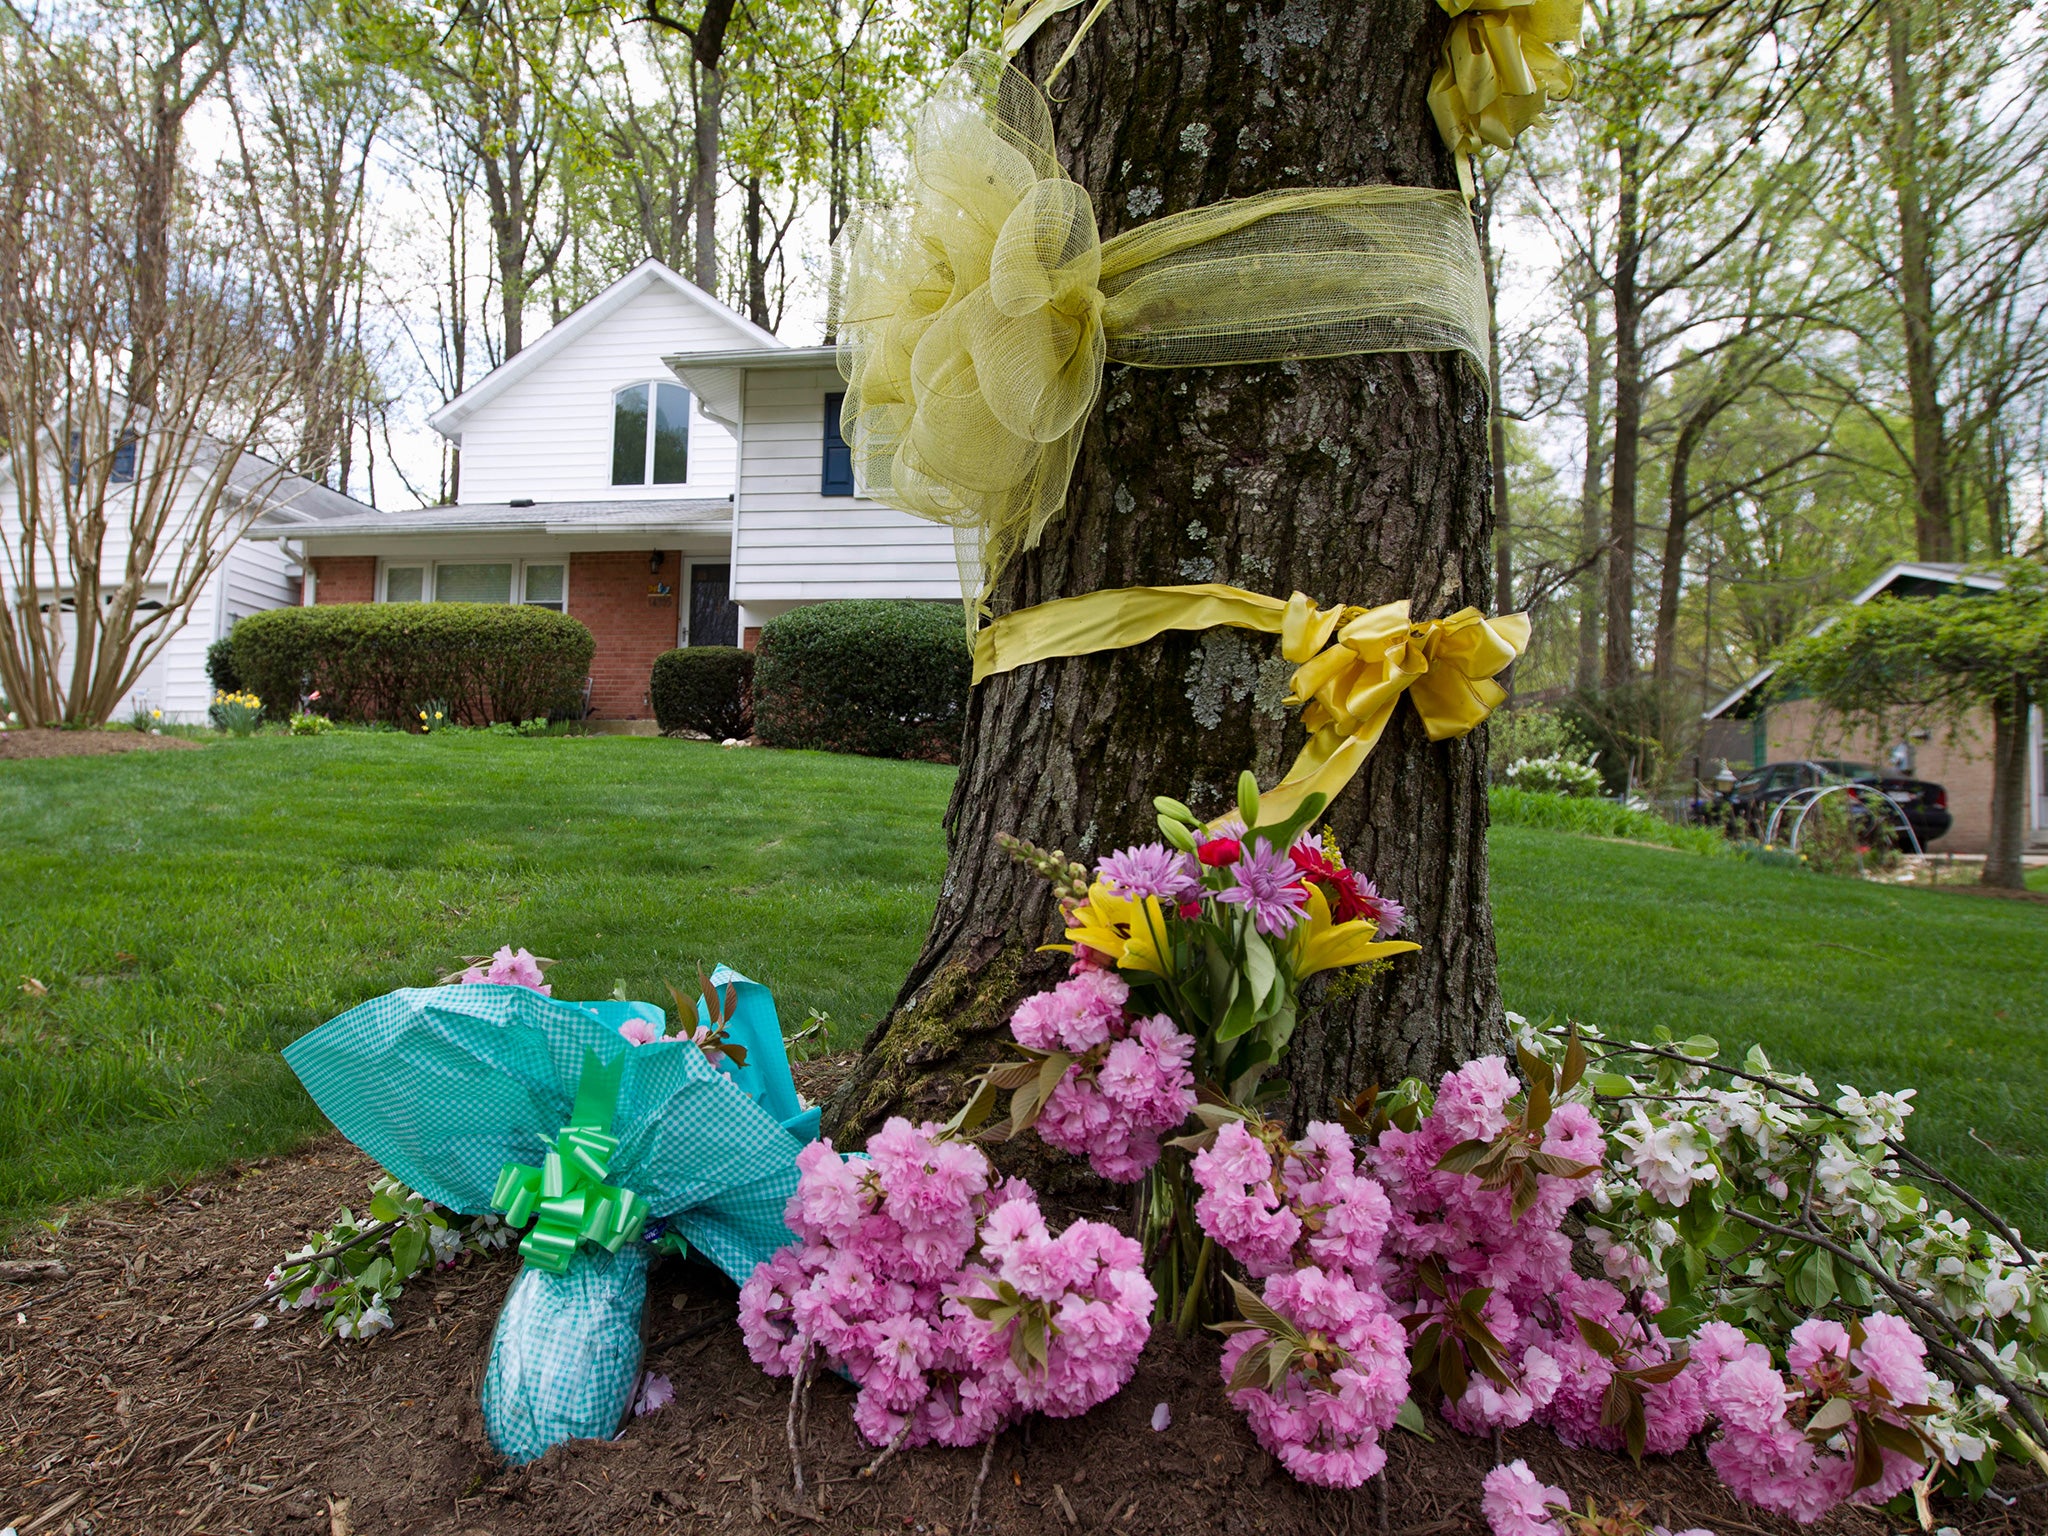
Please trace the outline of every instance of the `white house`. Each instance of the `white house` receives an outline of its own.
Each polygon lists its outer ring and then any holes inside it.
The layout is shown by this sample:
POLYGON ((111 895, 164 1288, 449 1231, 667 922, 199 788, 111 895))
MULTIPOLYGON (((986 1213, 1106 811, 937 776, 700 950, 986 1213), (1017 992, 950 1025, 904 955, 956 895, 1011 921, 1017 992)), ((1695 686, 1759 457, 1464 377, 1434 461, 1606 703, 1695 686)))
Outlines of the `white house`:
MULTIPOLYGON (((242 538, 231 546, 222 563, 202 585, 184 621, 113 711, 118 720, 138 710, 155 710, 176 723, 205 723, 214 692, 205 667, 206 650, 246 614, 299 601, 303 576, 294 554, 279 544, 242 538)), ((229 473, 215 525, 222 530, 250 526, 266 514, 305 519, 371 515, 369 507, 249 454, 229 473)), ((104 505, 109 528, 100 554, 102 586, 122 581, 134 516, 128 504, 136 481, 136 447, 125 444, 114 456, 104 505)), ((181 541, 188 540, 213 467, 202 462, 187 470, 166 515, 155 570, 165 573, 165 583, 144 589, 143 611, 161 610, 181 541)), ((20 538, 19 502, 12 463, 0 459, 0 534, 12 547, 20 538)), ((75 602, 69 572, 47 572, 43 610, 70 614, 75 602)), ((60 620, 65 650, 57 671, 61 680, 69 683, 72 624, 60 620)), ((0 592, 7 586, 7 567, 0 565, 0 592)), ((52 463, 51 474, 62 474, 61 465, 52 463)))
POLYGON ((804 603, 854 597, 959 598, 951 531, 856 497, 836 417, 841 386, 828 348, 792 349, 656 261, 642 263, 439 411, 431 424, 461 450, 457 503, 391 514, 323 506, 290 507, 260 520, 251 535, 304 557, 304 602, 502 601, 546 606, 582 619, 597 637, 590 702, 598 717, 645 717, 653 659, 675 645, 753 643, 766 620, 804 603))

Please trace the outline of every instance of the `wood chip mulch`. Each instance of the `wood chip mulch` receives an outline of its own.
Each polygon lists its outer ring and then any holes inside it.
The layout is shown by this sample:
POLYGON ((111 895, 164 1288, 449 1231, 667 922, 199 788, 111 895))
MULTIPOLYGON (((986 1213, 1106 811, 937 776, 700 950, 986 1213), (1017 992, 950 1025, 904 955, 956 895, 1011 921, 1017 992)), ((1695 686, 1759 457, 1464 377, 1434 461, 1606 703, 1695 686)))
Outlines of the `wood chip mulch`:
POLYGON ((203 743, 171 735, 156 736, 136 731, 75 730, 37 729, 0 730, 0 761, 117 754, 131 751, 176 750, 200 747, 203 743))
MULTIPOLYGON (((498 1306, 517 1267, 515 1254, 476 1259, 412 1284, 396 1305, 398 1328, 364 1345, 326 1340, 309 1313, 244 1315, 201 1344, 210 1325, 257 1295, 272 1264, 342 1204, 361 1205, 373 1164, 336 1137, 297 1155, 244 1165, 205 1185, 73 1211, 55 1233, 32 1226, 8 1257, 62 1261, 65 1277, 0 1279, 0 1522, 24 1536, 437 1533, 453 1536, 676 1530, 962 1536, 979 1454, 929 1450, 902 1454, 869 1480, 858 1474, 872 1454, 852 1433, 849 1388, 829 1376, 816 1388, 804 1448, 807 1496, 794 1498, 785 1433, 786 1391, 750 1364, 733 1321, 734 1286, 715 1272, 681 1261, 657 1266, 649 1290, 650 1367, 672 1379, 676 1401, 606 1441, 572 1442, 526 1468, 508 1469, 488 1452, 475 1398, 498 1306)), ((1304 1488, 1275 1467, 1221 1397, 1214 1340, 1155 1340, 1126 1392, 1078 1421, 1040 1421, 1002 1437, 982 1500, 980 1531, 1035 1536, 1241 1532, 1485 1536, 1477 1495, 1493 1446, 1442 1431, 1430 1443, 1396 1432, 1387 1479, 1353 1495, 1304 1488), (1170 1405, 1172 1429, 1152 1431, 1154 1405, 1170 1405)), ((1695 1450, 1643 1468, 1530 1431, 1506 1435, 1503 1450, 1579 1497, 1640 1500, 1666 1525, 1776 1536, 1796 1529, 1733 1502, 1695 1450)), ((1972 1536, 2048 1531, 2048 1484, 2021 1469, 1998 1498, 1939 1510, 1940 1521, 1972 1536)), ((1809 1528, 1836 1536, 1877 1536, 1907 1527, 1875 1512, 1857 1511, 1809 1528)))

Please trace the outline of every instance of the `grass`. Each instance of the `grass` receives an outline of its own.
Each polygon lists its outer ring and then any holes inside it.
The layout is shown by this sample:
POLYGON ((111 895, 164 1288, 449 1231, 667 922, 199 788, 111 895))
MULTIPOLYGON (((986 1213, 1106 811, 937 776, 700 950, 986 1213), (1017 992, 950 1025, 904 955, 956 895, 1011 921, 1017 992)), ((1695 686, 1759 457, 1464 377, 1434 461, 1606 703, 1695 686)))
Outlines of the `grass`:
MULTIPOLYGON (((353 734, 218 742, 206 750, 0 764, 0 1131, 0 1226, 62 1200, 204 1172, 229 1158, 285 1148, 321 1124, 275 1048, 366 996, 435 978, 464 955, 513 941, 564 958, 552 974, 564 996, 665 996, 662 986, 720 958, 773 987, 789 1024, 820 1008, 848 1044, 886 1009, 922 938, 944 858, 939 824, 952 773, 937 767, 632 738, 527 741, 456 733, 425 738, 353 734), (47 995, 18 990, 33 975, 47 995)), ((2035 1230, 2048 1224, 2048 911, 2030 903, 1885 887, 1506 824, 1493 832, 1493 882, 1504 996, 1529 1016, 1574 1014, 1616 1032, 1708 1032, 1738 1051, 1752 1041, 1827 1085, 1920 1088, 1915 1141, 2035 1230)))
POLYGON ((1655 844, 1713 857, 1732 853, 1734 846, 1718 828, 1675 825, 1652 813, 1636 810, 1610 799, 1531 792, 1504 786, 1489 788, 1489 815, 1492 825, 1528 828, 1655 844))
POLYGON ((944 859, 938 824, 953 777, 946 768, 625 737, 533 741, 457 733, 424 737, 350 733, 219 741, 205 750, 3 763, 0 770, 0 1132, 0 1225, 60 1199, 169 1179, 293 1143, 323 1123, 275 1051, 304 1030, 374 994, 433 981, 465 955, 510 942, 563 958, 551 974, 562 996, 665 998, 664 981, 694 984, 695 967, 723 960, 774 989, 786 1024, 827 1011, 842 1042, 854 1041, 887 1008, 923 937, 944 859))

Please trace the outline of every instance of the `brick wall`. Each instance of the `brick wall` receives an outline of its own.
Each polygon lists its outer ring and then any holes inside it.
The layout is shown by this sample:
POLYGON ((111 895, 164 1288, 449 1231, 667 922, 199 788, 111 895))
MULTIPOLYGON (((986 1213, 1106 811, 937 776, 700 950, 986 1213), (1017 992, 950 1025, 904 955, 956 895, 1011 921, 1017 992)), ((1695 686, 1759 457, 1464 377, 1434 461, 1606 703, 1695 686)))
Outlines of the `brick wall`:
MULTIPOLYGON (((1979 711, 1951 743, 1946 727, 1933 726, 1929 740, 1914 742, 1914 768, 1911 776, 1943 785, 1953 822, 1950 832, 1932 845, 1935 852, 1982 853, 1988 848, 1992 778, 1989 722, 1979 711)), ((1881 738, 1866 728, 1845 729, 1838 720, 1824 720, 1814 701, 1801 699, 1768 706, 1765 723, 1768 742, 1767 762, 1828 757, 1870 762, 1888 771, 1890 747, 1901 738, 1899 730, 1881 738)))
POLYGON ((676 646, 679 627, 678 593, 684 584, 681 551, 668 551, 659 574, 650 575, 648 551, 571 554, 569 578, 569 614, 589 626, 597 643, 591 669, 593 714, 605 718, 650 718, 648 692, 654 658, 676 646), (650 597, 648 590, 658 582, 672 589, 666 597, 650 597))
POLYGON ((315 601, 320 604, 374 601, 375 595, 376 556, 321 556, 312 558, 311 565, 315 580, 315 601))

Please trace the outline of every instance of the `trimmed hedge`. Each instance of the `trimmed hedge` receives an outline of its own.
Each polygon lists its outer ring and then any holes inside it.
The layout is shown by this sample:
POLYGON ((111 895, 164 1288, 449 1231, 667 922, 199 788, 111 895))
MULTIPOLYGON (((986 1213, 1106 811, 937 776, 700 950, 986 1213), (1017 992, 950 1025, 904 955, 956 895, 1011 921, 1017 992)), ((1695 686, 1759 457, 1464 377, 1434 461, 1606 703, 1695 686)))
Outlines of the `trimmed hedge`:
POLYGON ((696 646, 668 651, 657 657, 652 668, 650 695, 658 727, 665 736, 684 730, 697 731, 718 741, 751 736, 753 729, 753 701, 754 655, 741 649, 722 646, 696 646))
POLYGON ((205 668, 213 690, 217 693, 234 693, 242 690, 241 678, 235 668, 232 651, 233 638, 231 633, 211 643, 206 653, 205 668))
POLYGON ((755 730, 766 745, 941 762, 956 762, 960 753, 972 663, 957 605, 900 600, 849 600, 804 607, 767 623, 761 633, 754 677, 755 730))
POLYGON ((444 705, 452 722, 473 726, 581 711, 581 688, 596 645, 582 622, 545 609, 481 603, 321 604, 268 610, 241 619, 233 630, 233 663, 245 686, 260 695, 271 718, 288 719, 305 693, 318 691, 317 712, 341 719, 373 719, 407 727, 430 700, 444 705))

